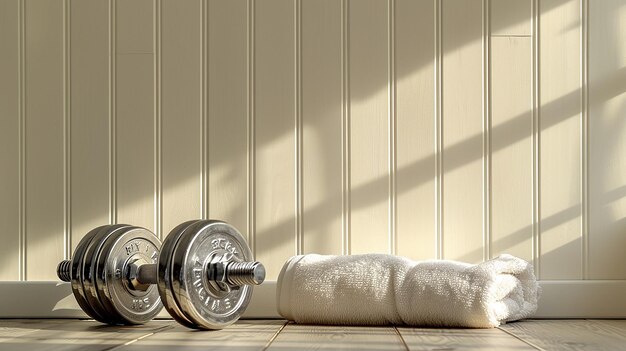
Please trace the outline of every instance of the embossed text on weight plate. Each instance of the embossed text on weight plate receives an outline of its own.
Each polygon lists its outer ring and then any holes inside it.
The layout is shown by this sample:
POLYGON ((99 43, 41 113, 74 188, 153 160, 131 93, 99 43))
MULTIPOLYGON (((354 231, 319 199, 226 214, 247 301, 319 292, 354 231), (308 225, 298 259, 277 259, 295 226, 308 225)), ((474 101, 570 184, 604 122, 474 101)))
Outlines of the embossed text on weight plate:
POLYGON ((194 262, 193 274, 195 279, 193 285, 198 296, 200 301, 213 312, 218 314, 222 314, 228 312, 234 307, 236 303, 236 299, 227 297, 222 299, 214 297, 207 293, 206 289, 204 287, 202 279, 203 279, 203 271, 202 264, 197 258, 194 262))
POLYGON ((147 310, 151 305, 150 300, 148 297, 144 297, 146 298, 133 299, 130 308, 136 311, 138 311, 147 310))
POLYGON ((223 249, 230 253, 234 255, 238 254, 238 253, 235 246, 228 240, 223 238, 216 238, 218 239, 213 239, 211 243, 213 249, 223 249))

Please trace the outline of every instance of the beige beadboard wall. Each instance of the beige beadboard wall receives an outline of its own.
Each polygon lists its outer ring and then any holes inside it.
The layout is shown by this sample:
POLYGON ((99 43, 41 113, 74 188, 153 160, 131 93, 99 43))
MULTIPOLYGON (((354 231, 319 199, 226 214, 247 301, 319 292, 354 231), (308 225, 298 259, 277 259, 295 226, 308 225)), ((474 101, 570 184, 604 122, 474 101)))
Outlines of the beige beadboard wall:
POLYGON ((179 222, 195 218, 222 218, 244 232, 256 256, 268 266, 268 279, 275 279, 284 260, 297 253, 353 254, 369 252, 395 253, 417 259, 440 258, 479 262, 507 251, 532 261, 541 280, 626 280, 626 0, 0 0, 0 280, 55 280, 56 262, 69 257, 82 236, 91 228, 106 223, 122 222, 145 226, 162 237, 179 222))

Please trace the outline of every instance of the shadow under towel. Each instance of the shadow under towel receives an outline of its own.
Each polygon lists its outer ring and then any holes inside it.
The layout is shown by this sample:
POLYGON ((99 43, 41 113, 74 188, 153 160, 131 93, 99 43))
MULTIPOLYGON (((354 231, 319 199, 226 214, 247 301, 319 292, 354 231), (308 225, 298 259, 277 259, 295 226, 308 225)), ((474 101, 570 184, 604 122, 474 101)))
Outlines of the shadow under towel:
POLYGON ((433 260, 416 262, 399 256, 376 254, 337 256, 310 254, 290 258, 284 265, 278 278, 277 303, 279 313, 284 317, 297 323, 340 325, 398 325, 446 327, 492 328, 506 322, 527 318, 536 312, 539 288, 531 265, 525 260, 506 254, 477 265, 445 260, 433 260))

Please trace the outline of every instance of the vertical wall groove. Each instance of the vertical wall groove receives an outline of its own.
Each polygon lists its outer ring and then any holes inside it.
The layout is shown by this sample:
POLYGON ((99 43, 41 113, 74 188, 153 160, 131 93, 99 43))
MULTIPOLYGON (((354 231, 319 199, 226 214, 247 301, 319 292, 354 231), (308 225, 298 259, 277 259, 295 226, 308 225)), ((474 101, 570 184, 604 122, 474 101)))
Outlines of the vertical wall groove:
POLYGON ((588 279, 589 261, 589 167, 589 123, 588 70, 588 63, 589 55, 588 46, 589 24, 589 0, 581 0, 581 88, 581 155, 581 188, 582 220, 581 222, 583 269, 582 275, 584 279, 588 279))
POLYGON ((483 100, 482 104, 483 124, 482 132, 483 140, 483 240, 483 260, 488 260, 491 256, 491 240, 492 236, 491 229, 491 223, 492 219, 491 212, 491 86, 490 82, 491 76, 490 51, 490 0, 482 0, 482 71, 482 92, 483 100))
POLYGON ((163 238, 162 227, 163 220, 162 211, 162 118, 162 104, 161 81, 162 73, 161 69, 162 49, 162 28, 161 24, 162 20, 162 0, 154 0, 154 25, 153 29, 154 47, 155 52, 154 57, 154 102, 155 106, 154 121, 154 183, 155 187, 154 194, 154 227, 156 235, 160 238, 163 238))
POLYGON ((200 142, 201 146, 200 153, 200 172, 201 176, 200 183, 201 187, 200 212, 200 217, 204 219, 209 219, 208 206, 208 190, 209 186, 208 179, 208 89, 208 11, 209 5, 208 1, 200 0, 201 12, 201 23, 202 25, 200 37, 201 53, 201 64, 200 68, 201 72, 201 100, 200 135, 200 142))
POLYGON ((539 240, 540 230, 540 200, 539 202, 540 190, 539 178, 540 172, 540 134, 539 123, 540 119, 539 82, 540 73, 539 60, 539 17, 540 13, 539 8, 539 0, 532 0, 531 5, 532 10, 531 21, 532 43, 532 82, 531 86, 532 92, 532 149, 532 213, 532 249, 533 265, 536 276, 540 279, 540 244, 539 240))
POLYGON ((351 254, 350 215, 351 211, 350 188, 350 119, 349 72, 349 0, 342 0, 341 28, 342 32, 341 49, 341 55, 342 63, 341 67, 342 83, 342 157, 341 161, 342 165, 342 254, 351 254))
POLYGON ((204 91, 203 95, 204 103, 204 112, 202 128, 202 151, 201 150, 202 158, 203 190, 202 198, 203 206, 203 218, 208 219, 210 218, 210 200, 209 196, 210 180, 210 174, 209 169, 210 165, 209 142, 209 131, 210 125, 209 120, 209 105, 210 101, 209 86, 209 47, 210 43, 209 34, 209 11, 210 3, 207 1, 201 1, 205 3, 204 14, 204 24, 203 33, 204 37, 202 42, 204 58, 203 59, 203 81, 204 91))
POLYGON ((25 48, 25 1, 19 1, 19 27, 18 31, 19 39, 18 67, 19 73, 19 93, 19 183, 19 207, 18 211, 19 221, 19 239, 18 243, 19 249, 18 257, 19 261, 19 270, 18 274, 20 282, 26 280, 26 202, 25 204, 26 196, 26 135, 25 131, 26 123, 26 104, 25 57, 26 53, 25 48))
POLYGON ((436 243, 436 256, 439 260, 443 258, 443 154, 443 104, 442 95, 443 89, 442 85, 443 81, 442 76, 443 61, 442 42, 443 37, 442 28, 442 0, 434 0, 435 18, 435 55, 434 59, 435 63, 435 117, 435 139, 436 187, 436 192, 435 196, 436 204, 436 234, 437 238, 436 243))
POLYGON ((302 0, 296 0, 294 8, 295 42, 295 62, 294 66, 295 70, 295 128, 295 162, 296 168, 295 172, 296 182, 295 186, 296 200, 295 206, 296 208, 296 226, 295 230, 296 234, 296 253, 301 255, 304 251, 303 212, 303 133, 302 98, 302 0))
POLYGON ((256 191, 255 187, 256 165, 255 142, 255 53, 255 0, 248 0, 247 7, 248 39, 247 48, 247 66, 248 70, 247 75, 247 83, 248 87, 247 94, 248 105, 247 128, 247 136, 248 170, 247 181, 248 187, 247 192, 248 214, 248 238, 250 247, 254 256, 256 257, 256 220, 255 216, 256 204, 256 191))
POLYGON ((395 39, 395 0, 388 0, 388 101, 389 109, 388 113, 389 143, 388 149, 389 167, 389 213, 388 217, 389 225, 389 254, 395 254, 397 250, 397 235, 396 231, 397 225, 397 218, 396 214, 397 198, 396 184, 397 156, 397 137, 396 90, 395 57, 395 50, 396 46, 395 39))
POLYGON ((63 106, 63 186, 63 196, 64 218, 63 222, 64 230, 64 259, 70 258, 72 245, 71 240, 71 112, 70 63, 70 52, 71 38, 70 31, 71 27, 70 6, 70 0, 63 0, 63 22, 64 26, 63 49, 63 60, 64 64, 63 71, 63 93, 64 97, 63 106))
POLYGON ((110 89, 109 133, 109 219, 110 223, 117 223, 117 149, 116 144, 117 140, 116 133, 117 118, 116 95, 116 39, 117 34, 116 27, 116 0, 109 0, 109 87, 110 89))

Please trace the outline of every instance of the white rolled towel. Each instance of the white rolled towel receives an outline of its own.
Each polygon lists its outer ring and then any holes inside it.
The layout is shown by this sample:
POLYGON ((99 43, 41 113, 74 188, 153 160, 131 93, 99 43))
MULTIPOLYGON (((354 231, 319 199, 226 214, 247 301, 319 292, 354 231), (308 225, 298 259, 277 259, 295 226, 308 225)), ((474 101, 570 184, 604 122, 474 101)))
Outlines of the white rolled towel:
POLYGON ((305 324, 352 325, 397 325, 455 327, 491 328, 507 322, 526 318, 534 314, 537 308, 539 289, 532 266, 525 260, 506 254, 476 265, 446 260, 413 261, 406 258, 391 255, 377 254, 338 256, 310 254, 290 258, 284 265, 278 279, 277 302, 279 313, 286 319, 305 324))

